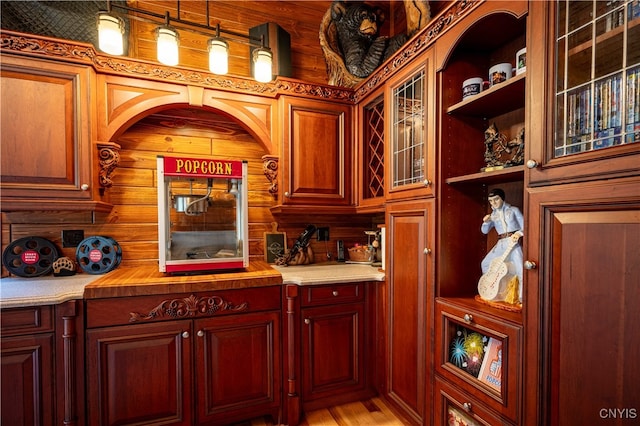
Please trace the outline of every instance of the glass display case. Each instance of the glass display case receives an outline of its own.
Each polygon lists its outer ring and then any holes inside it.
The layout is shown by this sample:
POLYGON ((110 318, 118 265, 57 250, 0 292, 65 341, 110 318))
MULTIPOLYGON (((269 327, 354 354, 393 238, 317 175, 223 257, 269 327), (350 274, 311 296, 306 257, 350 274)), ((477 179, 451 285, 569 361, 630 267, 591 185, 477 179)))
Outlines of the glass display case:
POLYGON ((605 1, 561 1, 557 2, 556 43, 557 50, 556 67, 556 124, 554 156, 559 157, 640 141, 640 92, 639 88, 640 70, 640 1, 609 0, 605 1))
POLYGON ((248 214, 247 183, 247 161, 240 161, 157 156, 158 203, 158 219, 159 271, 169 273, 185 273, 246 268, 248 264, 248 214))

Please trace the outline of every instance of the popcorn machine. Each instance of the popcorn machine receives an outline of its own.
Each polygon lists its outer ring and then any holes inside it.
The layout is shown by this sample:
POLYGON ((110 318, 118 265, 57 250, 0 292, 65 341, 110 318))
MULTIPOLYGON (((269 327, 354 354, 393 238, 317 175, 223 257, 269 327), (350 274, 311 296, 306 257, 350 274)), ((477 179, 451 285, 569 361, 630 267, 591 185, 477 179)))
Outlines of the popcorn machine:
POLYGON ((247 187, 247 161, 241 161, 157 156, 159 271, 169 273, 185 273, 244 268, 248 267, 248 210, 247 187))

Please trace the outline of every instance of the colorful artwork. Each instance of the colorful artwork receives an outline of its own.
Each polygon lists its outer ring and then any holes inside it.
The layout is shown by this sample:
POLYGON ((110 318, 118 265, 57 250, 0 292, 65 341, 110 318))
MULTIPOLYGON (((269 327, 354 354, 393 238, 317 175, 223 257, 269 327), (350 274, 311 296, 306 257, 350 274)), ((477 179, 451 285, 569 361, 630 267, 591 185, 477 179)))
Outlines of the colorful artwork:
POLYGON ((457 330, 455 337, 451 340, 450 344, 449 361, 457 367, 477 378, 480 372, 485 356, 486 345, 489 338, 479 333, 471 331, 465 328, 461 327, 457 330))

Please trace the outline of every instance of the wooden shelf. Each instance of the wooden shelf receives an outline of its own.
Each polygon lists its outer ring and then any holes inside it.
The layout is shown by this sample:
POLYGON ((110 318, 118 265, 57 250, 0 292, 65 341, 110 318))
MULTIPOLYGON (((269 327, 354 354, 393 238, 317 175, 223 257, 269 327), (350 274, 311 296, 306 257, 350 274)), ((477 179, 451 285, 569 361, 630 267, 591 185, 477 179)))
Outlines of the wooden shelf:
POLYGON ((487 184, 493 184, 506 182, 523 179, 524 171, 524 165, 509 167, 499 170, 487 172, 481 172, 448 178, 444 181, 448 184, 482 183, 487 184))
POLYGON ((481 118, 492 117, 523 107, 524 107, 524 96, 526 77, 526 72, 515 76, 504 82, 496 85, 484 91, 477 95, 472 96, 462 101, 451 106, 446 110, 448 114, 457 114, 481 117, 481 118))

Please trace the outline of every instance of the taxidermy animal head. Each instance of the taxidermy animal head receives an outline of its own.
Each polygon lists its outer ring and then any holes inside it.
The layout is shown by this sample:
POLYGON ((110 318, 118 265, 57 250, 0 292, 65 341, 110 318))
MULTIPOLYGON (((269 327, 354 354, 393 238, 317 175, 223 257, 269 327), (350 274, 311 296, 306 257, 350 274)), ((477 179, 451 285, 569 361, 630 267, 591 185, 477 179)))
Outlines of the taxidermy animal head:
POLYGON ((380 36, 379 32, 380 26, 384 23, 385 17, 380 8, 370 6, 361 1, 351 1, 335 0, 323 18, 320 33, 320 43, 325 54, 329 76, 329 84, 335 84, 353 88, 358 82, 367 77, 406 42, 408 38, 425 25, 430 19, 430 11, 427 0, 405 0, 405 11, 407 15, 407 32, 390 37, 380 36))

